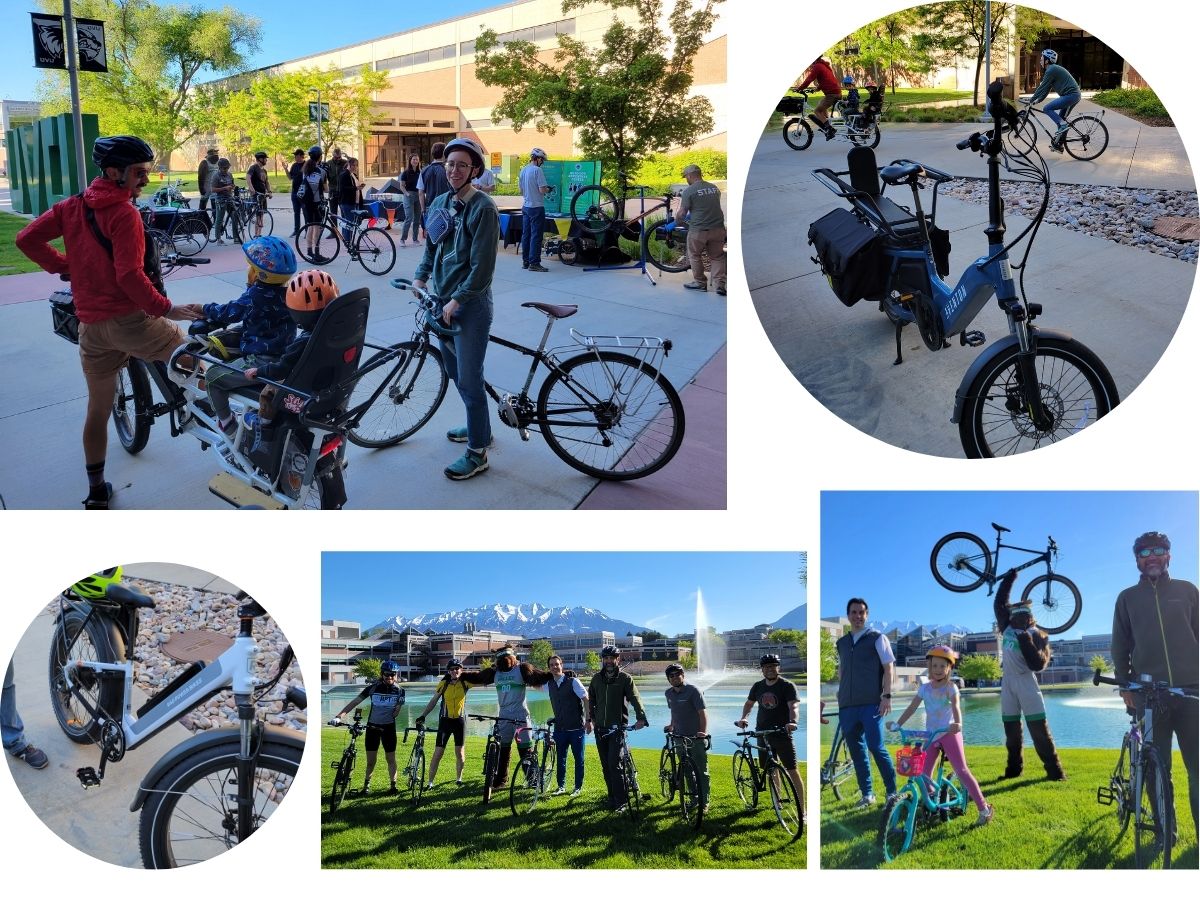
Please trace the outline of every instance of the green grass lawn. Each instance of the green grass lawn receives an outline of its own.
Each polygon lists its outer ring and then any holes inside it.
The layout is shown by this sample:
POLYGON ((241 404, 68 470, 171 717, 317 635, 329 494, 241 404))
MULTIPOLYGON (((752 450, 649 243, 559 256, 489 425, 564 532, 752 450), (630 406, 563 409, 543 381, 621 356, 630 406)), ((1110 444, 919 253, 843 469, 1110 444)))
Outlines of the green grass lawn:
POLYGON ((1154 91, 1147 88, 1141 89, 1117 89, 1100 92, 1092 97, 1092 101, 1099 105, 1117 110, 1145 124, 1156 126, 1170 126, 1174 124, 1168 112, 1154 91))
MULTIPOLYGON (((639 823, 608 812, 597 753, 592 738, 587 739, 584 795, 580 798, 550 797, 532 815, 512 816, 507 789, 483 807, 481 768, 485 738, 468 737, 464 788, 455 787, 453 747, 443 757, 435 787, 415 810, 405 795, 388 795, 386 763, 381 751, 372 782, 375 793, 364 799, 348 795, 335 816, 329 816, 327 800, 337 762, 347 741, 345 729, 322 728, 322 866, 329 868, 409 868, 432 869, 475 868, 804 868, 805 862, 804 837, 792 843, 777 821, 765 796, 756 810, 746 810, 734 792, 730 757, 710 754, 711 806, 698 834, 679 820, 677 804, 668 806, 657 790, 659 750, 632 750, 643 792, 650 795, 639 823)), ((366 759, 361 742, 352 790, 361 786, 366 759)), ((403 768, 409 754, 409 745, 398 744, 397 763, 403 768)), ((568 784, 573 778, 573 759, 568 760, 568 784)), ((432 735, 426 742, 427 755, 433 756, 432 735)))
MULTIPOLYGON (((25 256, 14 244, 16 234, 32 221, 24 217, 8 213, 0 213, 0 275, 4 275, 40 271, 40 267, 25 256)), ((62 240, 57 239, 51 243, 61 252, 65 252, 62 240)))
MULTIPOLYGON (((958 869, 1056 868, 1061 869, 1133 868, 1133 838, 1130 830, 1119 840, 1115 810, 1096 803, 1096 788, 1107 784, 1118 753, 1111 749, 1067 749, 1059 752, 1069 780, 1049 783, 1032 748, 1026 748, 1024 776, 1011 780, 998 779, 1006 758, 1003 747, 968 747, 968 761, 986 798, 996 809, 994 820, 984 828, 973 827, 976 811, 972 803, 963 817, 917 831, 912 849, 891 863, 883 864, 877 839, 883 805, 859 812, 851 807, 860 797, 852 779, 843 784, 843 800, 838 802, 827 788, 821 798, 821 864, 823 868, 958 869)), ((1176 752, 1173 767, 1179 842, 1173 853, 1173 868, 1197 868, 1197 842, 1189 808, 1186 775, 1180 755, 1176 752)))

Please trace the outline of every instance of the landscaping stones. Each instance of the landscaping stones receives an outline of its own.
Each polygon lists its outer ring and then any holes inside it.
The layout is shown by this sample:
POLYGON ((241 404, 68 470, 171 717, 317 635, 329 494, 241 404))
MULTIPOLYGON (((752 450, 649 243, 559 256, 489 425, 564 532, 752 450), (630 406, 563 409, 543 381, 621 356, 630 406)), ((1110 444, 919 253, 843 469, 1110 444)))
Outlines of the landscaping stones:
MULTIPOLYGON (((1053 184, 1044 223, 1064 228, 1194 264, 1200 256, 1200 242, 1174 239, 1154 233, 1155 224, 1163 217, 1195 218, 1199 212, 1196 192, 1123 188, 1087 185, 1053 184)), ((1038 185, 1008 181, 1001 181, 1001 193, 1008 211, 1027 217, 1035 215, 1042 201, 1042 189, 1038 185)), ((987 179, 958 178, 942 187, 942 195, 982 204, 988 203, 987 179)))

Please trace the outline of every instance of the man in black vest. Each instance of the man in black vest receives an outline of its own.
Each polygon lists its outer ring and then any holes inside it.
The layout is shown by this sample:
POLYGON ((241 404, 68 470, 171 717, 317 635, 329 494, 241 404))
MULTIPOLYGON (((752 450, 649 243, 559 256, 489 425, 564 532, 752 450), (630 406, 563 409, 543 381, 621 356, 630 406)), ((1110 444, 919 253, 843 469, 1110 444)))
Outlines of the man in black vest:
POLYGON ((587 692, 580 681, 571 673, 565 673, 561 656, 554 655, 549 658, 548 667, 552 677, 546 686, 554 715, 554 725, 553 740, 557 747, 557 788, 554 795, 566 794, 565 782, 568 747, 574 757, 575 764, 573 797, 581 796, 584 777, 584 735, 592 732, 592 723, 586 719, 587 692))
POLYGON ((857 780, 862 796, 855 808, 866 808, 876 804, 867 752, 873 757, 883 779, 888 797, 896 792, 896 773, 890 757, 883 744, 882 719, 890 712, 895 660, 887 638, 879 632, 867 626, 868 606, 862 598, 852 598, 847 605, 847 614, 852 629, 835 643, 839 658, 838 689, 839 714, 844 736, 854 764, 857 780))

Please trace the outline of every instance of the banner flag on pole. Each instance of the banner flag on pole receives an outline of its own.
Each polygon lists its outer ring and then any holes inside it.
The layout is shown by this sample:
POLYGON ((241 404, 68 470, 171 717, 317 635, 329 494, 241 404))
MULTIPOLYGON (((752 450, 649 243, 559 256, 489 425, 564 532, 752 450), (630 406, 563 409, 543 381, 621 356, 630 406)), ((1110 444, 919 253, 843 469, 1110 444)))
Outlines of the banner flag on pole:
POLYGON ((104 22, 100 20, 75 18, 79 71, 90 72, 107 72, 106 49, 105 45, 104 22))
POLYGON ((63 17, 30 12, 32 21, 35 67, 67 69, 63 17))

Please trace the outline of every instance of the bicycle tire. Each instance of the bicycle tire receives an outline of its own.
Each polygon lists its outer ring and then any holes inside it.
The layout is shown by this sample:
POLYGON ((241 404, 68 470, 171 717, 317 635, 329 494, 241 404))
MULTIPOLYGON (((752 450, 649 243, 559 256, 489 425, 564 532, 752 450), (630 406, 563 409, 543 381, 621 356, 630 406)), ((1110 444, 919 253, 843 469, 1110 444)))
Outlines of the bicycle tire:
MULTIPOLYGON (((86 611, 72 607, 65 610, 52 632, 48 665, 50 702, 58 724, 71 741, 82 744, 98 742, 101 736, 100 726, 84 705, 67 689, 63 673, 63 668, 81 661, 108 663, 117 663, 125 657, 125 644, 119 629, 111 619, 93 614, 89 622, 86 611)), ((119 714, 123 700, 123 684, 121 678, 98 677, 98 673, 76 670, 80 691, 93 707, 107 712, 114 718, 119 714)))
POLYGON ((329 802, 330 813, 334 815, 341 804, 349 788, 356 760, 355 755, 348 748, 343 754, 337 765, 337 769, 331 790, 329 802))
POLYGON ((304 225, 294 239, 294 244, 297 254, 307 262, 317 265, 324 265, 334 262, 341 250, 341 241, 335 229, 325 222, 317 222, 304 225))
POLYGON ((681 757, 679 790, 680 798, 680 812, 683 822, 696 830, 700 829, 704 813, 703 805, 701 800, 700 777, 691 758, 686 753, 681 757))
POLYGON ((499 748, 495 742, 489 742, 485 751, 484 768, 484 804, 490 802, 493 792, 493 783, 498 767, 499 748))
POLYGON ((1109 789, 1113 796, 1118 825, 1117 842, 1123 838, 1129 826, 1133 809, 1132 786, 1133 782, 1131 742, 1130 736, 1127 732, 1123 738, 1119 759, 1110 779, 1109 789))
POLYGON ((513 771, 510 781, 509 790, 510 809, 514 816, 520 816, 522 812, 533 813, 542 795, 541 785, 542 773, 532 755, 519 760, 513 771))
POLYGON ((786 144, 793 150, 800 151, 805 150, 811 144, 813 137, 812 127, 803 118, 795 117, 787 120, 783 127, 783 137, 786 144))
POLYGON ((170 233, 173 246, 176 252, 183 256, 194 256, 204 249, 209 239, 208 225, 202 220, 192 216, 177 216, 170 233))
MULTIPOLYGON (((231 741, 206 747, 181 760, 150 786, 140 817, 139 838, 144 867, 149 869, 172 868, 206 860, 238 844, 236 790, 238 742, 231 741), (191 856, 209 851, 208 855, 191 856)), ((288 792, 301 760, 301 748, 264 738, 256 757, 254 831, 269 818, 288 792)))
POLYGON ((1014 343, 981 368, 967 391, 959 424, 961 442, 967 458, 987 458, 1027 452, 1071 436, 1105 415, 1118 405, 1119 399, 1113 378, 1101 360, 1087 347, 1075 340, 1036 335, 1033 362, 1042 395, 1042 403, 1052 420, 1050 429, 1040 430, 1029 418, 1023 389, 1018 348, 1014 343))
POLYGON ((589 185, 579 189, 572 198, 570 210, 571 220, 582 230, 596 237, 602 235, 614 227, 620 219, 620 208, 614 193, 602 185, 589 185))
POLYGON ((689 270, 691 266, 686 237, 686 230, 674 229, 667 231, 661 230, 666 223, 666 216, 664 211, 655 211, 643 219, 642 249, 644 258, 661 271, 665 273, 677 273, 689 270))
POLYGON ((639 821, 641 813, 641 794, 637 776, 636 767, 626 746, 621 755, 622 776, 624 784, 626 797, 626 813, 632 821, 639 821))
POLYGON ((930 555, 930 568, 934 578, 943 588, 956 593, 964 593, 976 590, 994 575, 991 551, 979 536, 965 532, 954 532, 944 536, 935 543, 930 555))
POLYGON ((440 350, 424 342, 408 341, 390 347, 375 354, 360 367, 360 372, 370 369, 356 379, 348 404, 349 410, 367 401, 382 381, 386 386, 354 427, 348 430, 347 436, 352 443, 372 449, 394 446, 420 430, 436 413, 445 396, 449 380, 444 370, 440 350), (370 370, 371 363, 394 353, 399 353, 396 365, 382 364, 370 370))
POLYGON ((878 840, 884 861, 892 861, 911 847, 915 828, 915 819, 912 814, 917 799, 910 791, 904 790, 886 802, 881 822, 878 840))
MULTIPOLYGON (((543 797, 548 790, 551 779, 556 778, 557 772, 557 746, 553 741, 549 741, 540 767, 541 775, 541 790, 543 797)), ((564 768, 564 784, 565 782, 565 766, 564 768)))
POLYGON ((733 778, 736 792, 747 809, 757 808, 758 798, 758 786, 754 774, 754 765, 745 752, 740 749, 735 752, 732 762, 733 778))
POLYGON ((561 240, 558 246, 558 256, 560 260, 564 265, 573 266, 577 264, 579 249, 579 244, 575 238, 568 237, 561 240))
POLYGON ((847 135, 851 143, 857 146, 864 146, 872 148, 877 148, 881 140, 881 132, 877 123, 872 123, 865 132, 853 131, 847 128, 847 135))
POLYGON ((334 499, 344 495, 344 475, 342 465, 337 465, 330 471, 316 475, 303 497, 303 502, 299 504, 299 508, 309 510, 341 509, 334 499))
POLYGON ((413 749, 410 755, 409 764, 406 770, 408 779, 407 790, 414 806, 419 806, 424 790, 426 765, 424 751, 418 744, 413 749))
POLYGON ((1081 161, 1088 161, 1096 158, 1103 153, 1109 143, 1109 134, 1106 126, 1100 117, 1089 115, 1081 115, 1069 121, 1068 128, 1063 138, 1063 147, 1070 156, 1081 161))
POLYGON ((360 264, 368 273, 378 276, 386 275, 394 267, 396 259, 396 250, 394 241, 385 229, 373 226, 360 231, 355 242, 355 253, 360 264))
POLYGON ((118 372, 111 417, 120 443, 124 450, 131 455, 135 455, 143 449, 148 441, 154 418, 151 411, 154 401, 144 361, 131 358, 118 372))
POLYGON ((1172 788, 1169 773, 1163 769, 1156 747, 1146 745, 1143 749, 1143 769, 1140 796, 1136 799, 1134 829, 1135 851, 1135 865, 1140 869, 1170 869, 1175 826, 1172 788))
POLYGON ((777 763, 772 763, 767 771, 767 785, 773 810, 779 823, 792 841, 798 840, 803 833, 804 823, 804 813, 803 804, 787 771, 777 763))
POLYGON ((257 228, 258 210, 249 211, 245 218, 243 226, 243 234, 248 241, 258 236, 269 236, 273 235, 274 221, 273 214, 267 209, 262 209, 261 213, 262 219, 262 226, 260 235, 253 235, 257 228))
POLYGON ((671 750, 664 747, 660 755, 660 763, 659 776, 661 797, 669 803, 673 801, 676 791, 677 766, 675 757, 671 750))
POLYGON ((538 394, 536 411, 538 428, 553 452, 578 471, 597 479, 619 481, 635 479, 657 472, 674 457, 683 439, 685 425, 683 404, 673 386, 654 368, 630 355, 606 350, 577 355, 561 363, 544 382, 538 394))
POLYGON ((853 774, 853 763, 849 755, 848 748, 844 740, 839 740, 823 767, 821 775, 823 785, 829 785, 836 800, 842 801, 841 784, 853 774))
POLYGON ((1068 631, 1079 618, 1082 608, 1082 598, 1078 587, 1069 579, 1057 573, 1040 574, 1026 585, 1020 602, 1032 604, 1033 613, 1038 626, 1050 634, 1059 634, 1068 631), (1047 589, 1039 590, 1043 584, 1047 585, 1047 589), (1057 584, 1063 591, 1054 589, 1057 584))

